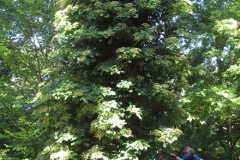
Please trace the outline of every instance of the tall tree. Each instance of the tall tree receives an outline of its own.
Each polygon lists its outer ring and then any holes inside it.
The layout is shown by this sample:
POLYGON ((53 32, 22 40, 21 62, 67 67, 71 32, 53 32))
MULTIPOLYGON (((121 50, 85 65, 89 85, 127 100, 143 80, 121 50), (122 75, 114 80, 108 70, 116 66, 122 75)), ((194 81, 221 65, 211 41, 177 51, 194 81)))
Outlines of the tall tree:
POLYGON ((188 73, 188 66, 185 56, 180 53, 178 34, 175 32, 178 26, 176 19, 180 18, 185 9, 189 9, 189 5, 185 1, 165 0, 156 0, 146 1, 140 0, 116 1, 94 0, 89 1, 81 0, 58 1, 62 9, 57 12, 55 26, 58 32, 54 39, 56 49, 52 55, 55 60, 55 68, 48 83, 44 84, 42 90, 38 93, 35 112, 39 117, 40 121, 53 131, 54 138, 49 139, 49 145, 38 158, 46 159, 63 157, 70 159, 152 159, 158 146, 168 147, 182 133, 178 128, 172 128, 178 124, 182 112, 178 102, 182 88, 186 83, 185 78, 188 73))

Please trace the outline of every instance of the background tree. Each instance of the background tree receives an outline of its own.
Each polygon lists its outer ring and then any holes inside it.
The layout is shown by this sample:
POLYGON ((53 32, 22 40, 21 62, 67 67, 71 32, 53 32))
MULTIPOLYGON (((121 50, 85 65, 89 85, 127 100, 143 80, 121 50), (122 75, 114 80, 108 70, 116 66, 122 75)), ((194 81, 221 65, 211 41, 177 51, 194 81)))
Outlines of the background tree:
POLYGON ((196 148, 198 148, 202 157, 208 157, 208 159, 239 159, 239 150, 238 146, 239 142, 239 96, 238 89, 239 83, 237 82, 239 61, 239 25, 237 20, 239 19, 239 2, 233 1, 196 1, 195 4, 194 16, 191 22, 192 29, 188 30, 192 33, 191 38, 186 38, 186 45, 189 51, 188 58, 192 66, 192 75, 189 80, 192 85, 187 92, 187 96, 183 100, 184 109, 186 109, 189 122, 183 125, 183 131, 185 135, 180 143, 191 144, 196 148))
POLYGON ((1 92, 0 101, 0 113, 1 111, 0 121, 1 131, 0 129, 1 152, 1 159, 17 159, 34 158, 43 146, 45 129, 36 123, 36 118, 32 117, 31 113, 34 106, 32 102, 34 97, 38 90, 38 85, 47 77, 46 66, 50 67, 48 55, 51 47, 49 46, 52 36, 52 21, 54 12, 53 3, 50 1, 29 1, 7 0, 0 0, 1 5, 0 10, 1 15, 0 22, 1 27, 0 36, 1 37, 0 44, 0 88, 1 92))

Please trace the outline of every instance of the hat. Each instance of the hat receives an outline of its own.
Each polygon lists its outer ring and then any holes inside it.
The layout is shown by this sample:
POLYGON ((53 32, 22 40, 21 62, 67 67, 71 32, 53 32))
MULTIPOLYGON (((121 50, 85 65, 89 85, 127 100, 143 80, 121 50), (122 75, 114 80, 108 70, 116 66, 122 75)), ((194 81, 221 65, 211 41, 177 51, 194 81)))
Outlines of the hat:
POLYGON ((186 146, 183 151, 185 153, 187 153, 187 149, 192 148, 190 146, 186 146))
POLYGON ((194 155, 195 153, 194 149, 190 148, 188 148, 187 151, 187 153, 190 153, 190 155, 194 155))

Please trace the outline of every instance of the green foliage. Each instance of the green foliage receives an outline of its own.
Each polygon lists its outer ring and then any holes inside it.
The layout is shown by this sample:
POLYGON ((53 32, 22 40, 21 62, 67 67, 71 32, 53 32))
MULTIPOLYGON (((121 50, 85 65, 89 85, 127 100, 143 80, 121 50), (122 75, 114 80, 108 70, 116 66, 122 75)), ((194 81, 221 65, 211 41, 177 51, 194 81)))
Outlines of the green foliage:
POLYGON ((53 3, 50 1, 35 1, 1 0, 0 13, 1 13, 0 24, 1 28, 0 35, 1 40, 0 41, 0 92, 1 90, 0 99, 0 120, 1 118, 0 127, 1 156, 0 159, 35 159, 36 155, 42 150, 46 135, 48 135, 44 127, 36 123, 36 117, 30 117, 33 107, 33 99, 38 89, 38 85, 46 76, 42 71, 46 66, 50 64, 47 56, 51 50, 51 46, 49 46, 52 35, 53 3))
POLYGON ((4 59, 2 55, 4 55, 8 54, 9 51, 8 50, 4 45, 0 43, 0 50, 1 56, 0 54, 1 59, 0 66, 0 77, 4 77, 8 76, 11 70, 9 66, 6 65, 5 61, 1 60, 4 59))
POLYGON ((58 34, 53 37, 56 48, 51 55, 58 67, 51 73, 56 76, 47 83, 43 83, 42 87, 35 99, 36 107, 34 113, 38 118, 39 122, 45 125, 51 130, 53 139, 48 140, 49 145, 38 155, 38 159, 57 159, 61 153, 65 154, 65 159, 150 159, 154 157, 153 153, 161 146, 168 147, 181 135, 181 130, 171 128, 179 123, 178 118, 182 115, 176 114, 182 112, 178 105, 181 89, 186 83, 186 77, 188 73, 188 67, 186 58, 179 54, 180 50, 179 41, 175 34, 176 28, 174 18, 181 11, 170 12, 182 4, 187 7, 186 2, 168 1, 144 1, 140 0, 132 1, 93 1, 58 1, 61 10, 56 12, 55 25, 58 34), (162 135, 151 134, 156 130, 161 130, 162 135), (72 135, 67 139, 60 139, 64 135, 72 135))
POLYGON ((237 8, 239 8, 239 2, 235 1, 227 1, 229 2, 218 0, 220 1, 203 1, 203 3, 195 2, 195 9, 193 10, 197 16, 191 21, 193 27, 190 33, 194 33, 191 39, 186 39, 187 44, 186 46, 190 51, 188 55, 188 58, 192 65, 192 76, 188 79, 192 85, 186 92, 186 96, 182 100, 184 108, 187 112, 186 114, 188 123, 182 125, 182 129, 185 134, 180 141, 186 145, 190 144, 196 149, 204 160, 206 156, 211 159, 239 159, 239 127, 238 123, 239 109, 238 110, 239 100, 238 64, 239 54, 239 25, 238 27, 239 12, 237 8))
POLYGON ((16 125, 18 128, 17 132, 11 129, 8 130, 4 129, 4 134, 8 140, 8 144, 6 144, 6 149, 9 149, 11 152, 7 154, 6 153, 6 157, 14 157, 10 155, 12 154, 16 157, 24 159, 27 158, 32 158, 41 151, 43 143, 45 138, 44 139, 43 134, 45 137, 43 130, 38 127, 37 124, 27 121, 21 117, 16 125))
POLYGON ((42 0, 36 1, 0 0, 1 25, 0 38, 0 121, 0 159, 82 159, 87 160, 102 159, 106 160, 153 159, 156 151, 160 148, 171 150, 177 147, 190 144, 200 155, 204 159, 238 159, 240 151, 239 144, 239 93, 240 89, 239 72, 240 57, 239 50, 239 31, 240 5, 238 1, 227 1, 219 0, 215 1, 165 0, 134 0, 130 1, 80 0, 42 0))

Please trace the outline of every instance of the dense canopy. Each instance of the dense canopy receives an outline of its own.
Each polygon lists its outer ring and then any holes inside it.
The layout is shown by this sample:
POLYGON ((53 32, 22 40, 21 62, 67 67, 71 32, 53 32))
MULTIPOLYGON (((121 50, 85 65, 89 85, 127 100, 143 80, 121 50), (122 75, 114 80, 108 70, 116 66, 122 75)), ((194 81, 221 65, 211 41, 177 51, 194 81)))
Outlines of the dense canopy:
POLYGON ((107 0, 0 0, 1 26, 0 39, 0 159, 29 159, 44 160, 48 159, 77 160, 148 160, 156 158, 156 154, 159 149, 163 150, 167 159, 171 159, 170 153, 175 153, 182 157, 182 148, 187 145, 192 146, 201 158, 216 160, 225 159, 240 160, 240 154, 240 92, 240 12, 240 2, 235 0, 224 1, 220 0, 123 0, 119 1, 107 0))

